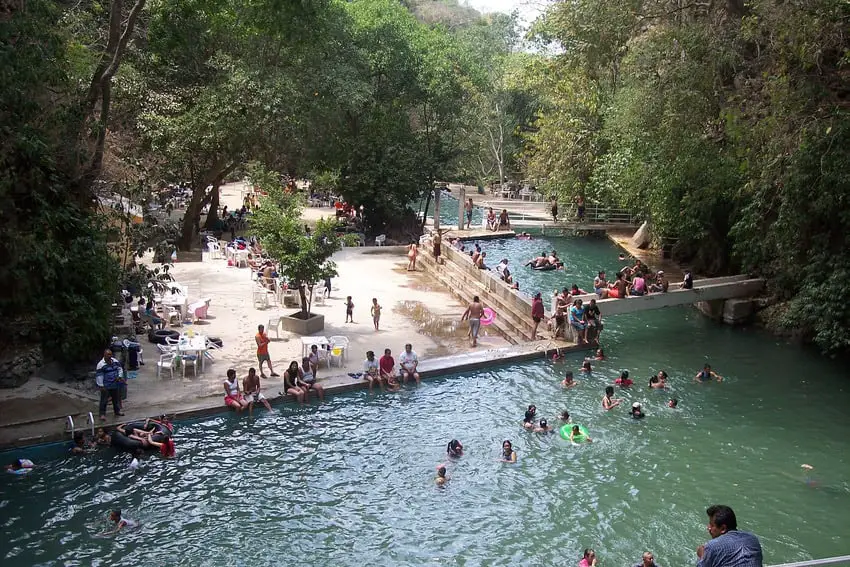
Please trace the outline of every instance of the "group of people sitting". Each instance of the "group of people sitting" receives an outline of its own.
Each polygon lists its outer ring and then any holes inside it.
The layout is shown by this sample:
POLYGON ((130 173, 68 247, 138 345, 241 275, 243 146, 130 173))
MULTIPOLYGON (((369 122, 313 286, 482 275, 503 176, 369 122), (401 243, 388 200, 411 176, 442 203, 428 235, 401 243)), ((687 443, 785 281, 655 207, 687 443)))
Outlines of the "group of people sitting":
MULTIPOLYGON (((671 285, 662 270, 654 272, 638 258, 633 266, 627 266, 618 271, 613 282, 607 280, 605 271, 600 271, 594 281, 593 285, 595 293, 602 299, 611 298, 624 298, 630 296, 643 296, 652 293, 667 292, 671 285)), ((683 281, 679 285, 681 289, 693 289, 693 278, 690 272, 685 271, 683 281)), ((625 255, 620 255, 620 261, 625 260, 625 255)))
POLYGON ((486 217, 486 229, 493 231, 507 231, 511 230, 511 225, 508 213, 506 209, 503 209, 501 213, 497 216, 492 207, 490 207, 486 217))
POLYGON ((559 258, 556 250, 552 250, 551 254, 544 251, 538 256, 528 261, 525 266, 538 270, 546 270, 563 269, 564 265, 562 260, 559 258))
POLYGON ((409 379, 414 379, 418 386, 420 382, 420 376, 418 370, 418 356, 412 349, 412 343, 407 343, 399 358, 398 372, 396 369, 396 362, 392 355, 391 349, 386 348, 382 357, 377 361, 373 351, 367 351, 362 374, 348 374, 352 377, 361 377, 369 382, 369 392, 373 393, 373 388, 377 384, 381 390, 396 391, 400 389, 402 383, 406 384, 409 379))
POLYGON ((596 299, 592 299, 585 305, 582 299, 578 297, 587 293, 573 284, 571 288, 564 287, 561 293, 555 290, 552 307, 553 315, 549 321, 549 327, 554 333, 555 338, 566 338, 566 322, 575 330, 578 344, 593 343, 598 344, 599 338, 603 328, 601 311, 596 303, 596 299))

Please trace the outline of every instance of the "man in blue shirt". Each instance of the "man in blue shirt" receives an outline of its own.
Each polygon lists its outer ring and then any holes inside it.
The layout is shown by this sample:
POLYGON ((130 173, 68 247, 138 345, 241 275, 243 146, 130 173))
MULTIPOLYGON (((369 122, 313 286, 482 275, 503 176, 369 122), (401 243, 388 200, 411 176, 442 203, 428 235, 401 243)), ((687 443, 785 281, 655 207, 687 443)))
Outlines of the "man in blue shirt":
POLYGON ((104 353, 103 359, 99 361, 96 370, 96 381, 97 385, 100 389, 100 400, 99 405, 100 421, 106 421, 106 415, 107 402, 111 400, 115 416, 121 416, 125 415, 121 411, 121 385, 123 381, 123 369, 118 361, 113 358, 111 349, 107 349, 104 353))
POLYGON ((758 538, 752 534, 737 530, 737 520, 734 512, 730 507, 722 505, 713 505, 706 510, 709 520, 707 528, 713 540, 697 547, 697 555, 699 559, 696 567, 763 567, 762 549, 758 538))

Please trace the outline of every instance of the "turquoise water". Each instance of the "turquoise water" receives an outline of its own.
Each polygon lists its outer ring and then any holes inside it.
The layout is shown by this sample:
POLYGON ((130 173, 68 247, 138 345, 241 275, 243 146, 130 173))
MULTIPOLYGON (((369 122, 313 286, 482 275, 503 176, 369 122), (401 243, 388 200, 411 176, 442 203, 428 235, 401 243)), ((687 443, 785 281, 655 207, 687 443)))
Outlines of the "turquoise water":
MULTIPOLYGON (((446 228, 456 228, 458 223, 459 200, 443 192, 440 198, 440 219, 441 227, 446 228)), ((484 209, 476 206, 473 210, 473 215, 470 227, 480 228, 484 217, 484 209)), ((426 215, 433 217, 434 207, 434 202, 432 198, 426 215)))
POLYGON ((567 392, 558 383, 566 369, 578 370, 582 355, 571 356, 565 363, 537 362, 451 376, 391 395, 354 394, 331 397, 325 405, 303 409, 287 406, 253 417, 228 415, 179 426, 177 460, 147 459, 139 472, 126 470, 129 457, 108 452, 88 457, 58 457, 45 450, 28 453, 41 467, 26 477, 3 476, 2 485, 3 534, 0 557, 12 565, 278 565, 284 562, 345 565, 490 565, 575 564, 583 547, 594 546, 605 565, 625 565, 649 548, 663 566, 693 564, 695 547, 706 539, 704 506, 720 502, 734 506, 741 526, 761 536, 767 564, 846 553, 850 511, 846 427, 850 396, 838 366, 760 335, 718 327, 686 309, 649 312, 638 321, 621 317, 603 337, 609 357, 567 392), (552 422, 563 408, 588 427, 595 443, 576 448, 557 436, 528 433, 519 426, 523 411, 530 402, 552 422), (602 389, 625 367, 640 386, 618 393, 627 402, 642 401, 648 417, 635 423, 622 411, 602 412, 602 389), (111 506, 142 522, 142 528, 109 538, 96 537, 111 506), (445 445, 453 436, 465 443, 466 456, 449 464, 450 482, 442 491, 433 484, 435 464, 446 461, 445 445), (725 382, 692 385, 691 378, 708 355, 725 382), (653 392, 644 387, 647 377, 663 367, 671 375, 671 392, 653 392), (520 460, 516 466, 496 462, 501 440, 512 439, 520 460), (815 465, 820 487, 807 486, 799 473, 802 462, 815 465), (664 407, 669 396, 681 399, 680 411, 664 407))
MULTIPOLYGON (((129 456, 108 452, 73 458, 56 445, 2 454, 4 463, 26 455, 39 466, 29 476, 0 475, 0 557, 9 565, 117 565, 256 566, 301 563, 312 565, 575 565, 583 547, 595 547, 603 565, 628 565, 649 549, 663 566, 694 565, 696 546, 706 541, 704 507, 722 502, 736 509, 741 527, 760 535, 768 564, 848 553, 850 515, 848 412, 850 401, 844 366, 760 333, 716 325, 686 307, 609 318, 601 340, 609 358, 596 364, 590 377, 577 372, 584 354, 570 355, 565 362, 540 361, 445 377, 395 394, 369 396, 364 392, 330 397, 327 403, 303 409, 288 405, 246 416, 225 415, 177 426, 177 459, 147 458, 139 471, 128 471, 129 456), (564 408, 589 429, 595 443, 576 448, 558 437, 529 433, 519 426, 525 407, 531 402, 553 423, 564 408), (634 423, 623 408, 605 414, 600 407, 603 388, 628 368, 637 386, 619 393, 626 405, 641 400, 648 417, 634 423), (444 490, 434 487, 435 465, 446 461, 445 445, 453 437, 465 443, 466 456, 449 464, 450 481, 444 490), (100 537, 108 510, 117 506, 143 526, 115 537, 100 537), (692 377, 706 360, 726 379, 723 383, 693 384, 692 377), (520 458, 515 466, 496 462, 502 439, 512 440, 520 458), (670 392, 646 389, 647 378, 662 368, 670 374, 670 392), (558 383, 567 369, 575 370, 580 385, 565 392, 558 383), (800 464, 814 464, 816 485, 805 483, 800 464), (665 408, 668 397, 680 398, 680 410, 665 408)), ((522 257, 555 247, 567 263, 566 273, 514 270, 523 289, 551 290, 574 282, 586 288, 600 265, 612 272, 619 264, 616 249, 608 241, 549 238, 530 241, 490 241, 482 244, 493 256, 522 257)))
POLYGON ((576 284, 583 290, 592 292, 592 284, 600 269, 604 269, 612 277, 625 263, 617 260, 621 250, 605 237, 553 237, 536 234, 530 240, 515 239, 485 240, 466 243, 467 250, 471 250, 476 242, 487 255, 485 259, 486 265, 492 269, 504 258, 509 259, 509 268, 515 281, 519 284, 520 292, 531 296, 538 291, 542 293, 547 306, 553 291, 576 284), (523 265, 544 252, 549 253, 555 249, 564 263, 564 270, 536 271, 523 265))

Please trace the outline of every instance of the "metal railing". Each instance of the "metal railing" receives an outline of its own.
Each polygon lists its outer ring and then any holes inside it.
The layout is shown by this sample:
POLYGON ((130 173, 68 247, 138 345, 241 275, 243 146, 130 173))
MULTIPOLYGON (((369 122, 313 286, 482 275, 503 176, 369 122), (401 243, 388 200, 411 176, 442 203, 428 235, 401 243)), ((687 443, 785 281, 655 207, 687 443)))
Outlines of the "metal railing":
POLYGON ((834 557, 795 562, 781 564, 770 566, 771 567, 810 567, 826 565, 831 565, 850 564, 850 555, 846 555, 842 556, 838 556, 834 557))
MULTIPOLYGON (((70 433, 72 439, 76 432, 75 425, 72 415, 66 416, 65 428, 66 432, 70 433)), ((86 416, 86 425, 90 430, 90 431, 93 436, 95 432, 95 421, 92 412, 88 412, 86 416)))

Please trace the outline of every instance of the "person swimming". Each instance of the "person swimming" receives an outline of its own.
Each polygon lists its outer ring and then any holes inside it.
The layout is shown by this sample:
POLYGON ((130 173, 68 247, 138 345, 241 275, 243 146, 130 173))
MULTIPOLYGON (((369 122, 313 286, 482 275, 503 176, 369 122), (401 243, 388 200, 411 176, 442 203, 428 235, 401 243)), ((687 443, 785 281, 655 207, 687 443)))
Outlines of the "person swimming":
POLYGON ((710 364, 706 363, 701 371, 697 373, 694 379, 694 382, 704 382, 709 381, 713 379, 717 380, 718 382, 722 382, 723 378, 712 370, 710 364))
POLYGON ((634 402, 630 411, 630 414, 633 419, 644 419, 645 415, 642 410, 641 404, 638 402, 634 402))
POLYGON ((30 460, 25 458, 21 458, 16 460, 11 464, 5 466, 7 473, 22 475, 31 472, 34 467, 34 463, 30 460))
POLYGON ((668 401, 667 406, 669 408, 673 409, 677 409, 678 407, 678 399, 674 398, 673 398, 668 401))
POLYGON ((560 420, 565 423, 570 423, 571 421, 571 417, 568 411, 564 410, 565 411, 562 411, 559 417, 560 420))
POLYGON ((602 400, 602 407, 607 411, 611 410, 620 405, 621 401, 620 399, 613 398, 614 392, 614 388, 611 386, 607 386, 605 389, 605 394, 602 400))
POLYGON ((523 427, 531 430, 534 426, 534 421, 536 413, 536 406, 532 405, 529 405, 527 410, 526 410, 523 422, 523 427))
POLYGON ((619 377, 615 380, 615 384, 623 388, 627 388, 631 386, 633 382, 629 377, 629 371, 625 370, 621 372, 619 377))
POLYGON ((540 418, 538 426, 532 430, 536 433, 549 433, 553 432, 554 428, 548 425, 548 421, 544 418, 540 418))
POLYGON ((600 348, 596 351, 594 359, 598 361, 605 360, 605 356, 604 352, 602 348, 600 348))
POLYGON ((574 380, 573 372, 568 370, 563 381, 561 382, 562 386, 566 388, 570 388, 575 386, 578 384, 574 380))
POLYGON ((585 360, 582 365, 582 371, 587 373, 591 373, 592 372, 592 368, 591 364, 589 360, 585 360))
POLYGON ((649 387, 652 389, 664 389, 665 385, 663 381, 657 376, 652 376, 649 380, 649 387))
POLYGON ((109 515, 109 520, 115 523, 116 525, 115 529, 104 533, 103 535, 107 535, 114 534, 125 528, 134 528, 138 527, 139 523, 138 521, 123 517, 121 509, 113 509, 109 515))
POLYGON ((502 454, 500 460, 501 462, 510 463, 517 463, 517 456, 515 451, 513 450, 511 440, 504 440, 502 446, 502 454))
POLYGON ((458 440, 454 439, 448 443, 447 450, 447 454, 449 457, 458 458, 463 455, 463 446, 458 440))
POLYGON ((591 443, 592 440, 589 436, 585 436, 581 431, 578 425, 574 425, 571 430, 569 438, 570 442, 574 444, 587 443, 591 443))
POLYGON ((444 464, 439 464, 436 468, 437 474, 437 478, 436 476, 435 483, 439 486, 444 486, 448 480, 447 475, 447 470, 444 464))

